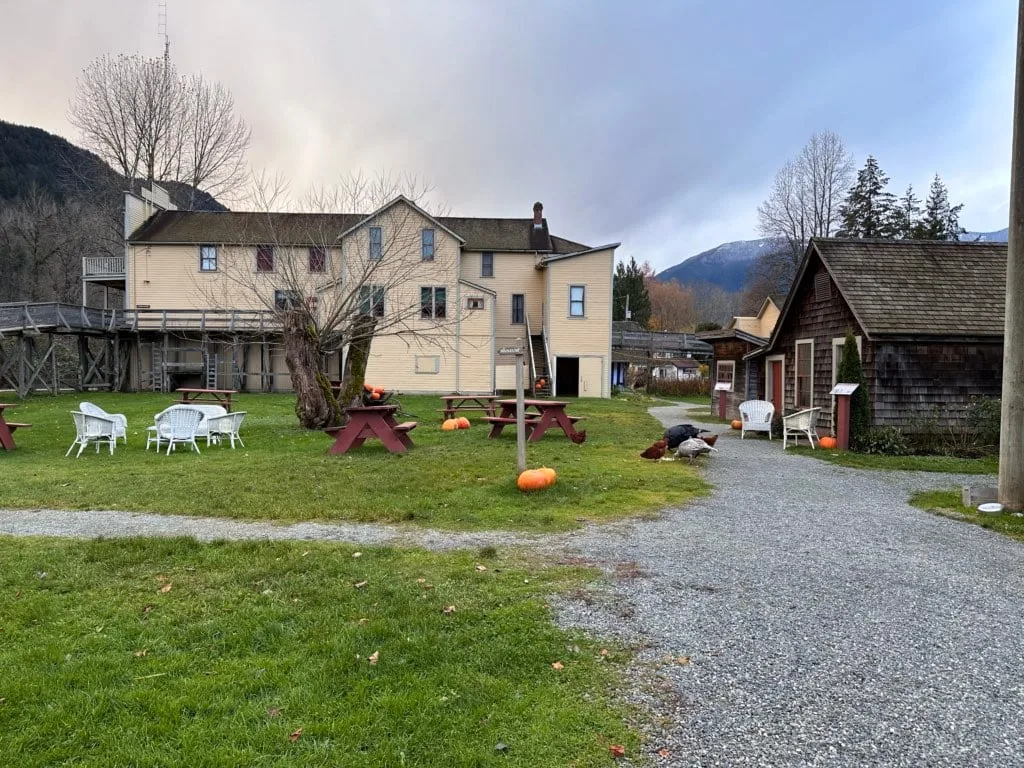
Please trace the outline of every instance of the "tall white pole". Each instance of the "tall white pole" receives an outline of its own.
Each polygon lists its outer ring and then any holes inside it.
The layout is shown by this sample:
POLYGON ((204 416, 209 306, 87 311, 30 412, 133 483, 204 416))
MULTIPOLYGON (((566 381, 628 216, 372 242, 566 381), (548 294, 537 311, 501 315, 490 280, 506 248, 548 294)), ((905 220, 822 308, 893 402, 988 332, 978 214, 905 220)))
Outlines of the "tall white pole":
POLYGON ((526 471, 526 451, 524 385, 523 380, 524 354, 521 348, 516 354, 516 423, 517 445, 517 458, 518 474, 526 471))
POLYGON ((1024 0, 1020 0, 1019 6, 1010 191, 1010 205, 1006 289, 1005 330, 1004 334, 999 475, 998 496, 1002 505, 1015 510, 1024 510, 1024 188, 1024 108, 1024 0))

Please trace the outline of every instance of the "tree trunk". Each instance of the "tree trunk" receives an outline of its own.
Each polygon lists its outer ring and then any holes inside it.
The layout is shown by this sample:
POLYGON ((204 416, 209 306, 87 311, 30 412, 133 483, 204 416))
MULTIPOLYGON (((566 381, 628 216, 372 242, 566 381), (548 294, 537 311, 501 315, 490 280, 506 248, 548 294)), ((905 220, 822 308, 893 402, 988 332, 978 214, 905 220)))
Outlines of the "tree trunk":
POLYGON ((315 333, 315 326, 303 311, 288 311, 281 313, 286 364, 288 368, 293 389, 296 395, 296 414, 301 425, 308 429, 320 429, 337 424, 340 416, 337 403, 333 397, 328 379, 322 368, 322 357, 315 333))
POLYGON ((373 337, 375 321, 371 316, 359 316, 353 322, 352 333, 353 341, 350 342, 342 377, 342 389, 338 399, 339 404, 343 407, 359 402, 362 392, 365 379, 365 373, 373 337))

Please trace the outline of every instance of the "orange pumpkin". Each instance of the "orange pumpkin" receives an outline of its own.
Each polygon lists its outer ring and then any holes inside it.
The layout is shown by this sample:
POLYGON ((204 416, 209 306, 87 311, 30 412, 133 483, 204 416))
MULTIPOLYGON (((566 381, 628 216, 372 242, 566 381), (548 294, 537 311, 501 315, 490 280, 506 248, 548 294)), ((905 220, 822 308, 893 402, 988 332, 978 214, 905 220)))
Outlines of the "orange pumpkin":
POLYGON ((529 491, 540 490, 547 487, 547 479, 544 474, 537 470, 526 470, 517 477, 517 487, 522 491, 529 491))
POLYGON ((364 383, 363 388, 365 390, 368 392, 372 392, 374 388, 369 384, 368 383, 364 383))
POLYGON ((457 429, 469 429, 471 425, 469 419, 466 417, 460 417, 456 420, 457 422, 457 429))
POLYGON ((381 393, 374 390, 371 394, 371 400, 377 400, 381 399, 381 393))
POLYGON ((458 423, 457 419, 447 419, 442 422, 441 429, 444 431, 452 431, 458 429, 458 423))
POLYGON ((736 429, 737 430, 742 428, 742 420, 738 419, 731 420, 731 425, 732 429, 736 429))
POLYGON ((819 439, 819 445, 822 449, 831 450, 837 448, 837 439, 832 436, 824 436, 819 439))
POLYGON ((383 395, 384 391, 385 391, 383 387, 373 387, 372 390, 375 394, 383 395))
POLYGON ((555 483, 557 477, 557 473, 553 468, 541 467, 537 471, 545 477, 547 483, 545 487, 549 487, 555 483))

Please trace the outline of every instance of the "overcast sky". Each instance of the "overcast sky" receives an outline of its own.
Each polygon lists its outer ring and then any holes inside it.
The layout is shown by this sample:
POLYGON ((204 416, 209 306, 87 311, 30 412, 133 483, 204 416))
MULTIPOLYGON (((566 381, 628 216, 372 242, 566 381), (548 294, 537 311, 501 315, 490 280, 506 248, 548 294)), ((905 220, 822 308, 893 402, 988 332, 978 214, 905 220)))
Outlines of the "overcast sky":
MULTIPOLYGON (((172 57, 182 72, 199 72, 228 86, 253 130, 251 164, 285 173, 298 190, 357 169, 414 172, 434 183, 455 215, 530 216, 533 202, 542 199, 552 232, 590 244, 623 241, 620 257, 634 255, 662 269, 721 242, 758 237, 756 211, 776 171, 816 131, 829 129, 843 136, 859 168, 872 152, 899 192, 912 182, 922 198, 935 171, 943 174, 954 200, 966 203, 961 223, 971 230, 994 230, 1007 226, 1016 8, 1013 0, 685 0, 658 2, 443 0, 389 2, 383 0, 166 0, 172 57)), ((118 52, 160 55, 156 0, 0 0, 0 118, 77 138, 64 116, 79 71, 97 56, 118 52)))

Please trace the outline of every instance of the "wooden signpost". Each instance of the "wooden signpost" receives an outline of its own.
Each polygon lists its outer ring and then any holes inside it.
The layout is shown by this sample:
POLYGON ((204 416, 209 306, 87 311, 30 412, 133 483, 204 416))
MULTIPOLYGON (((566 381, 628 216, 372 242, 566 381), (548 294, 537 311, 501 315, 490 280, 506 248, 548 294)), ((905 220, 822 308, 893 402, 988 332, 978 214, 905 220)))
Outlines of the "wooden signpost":
POLYGON ((524 353, 522 347, 502 347, 497 350, 499 355, 515 355, 516 413, 517 457, 517 474, 520 474, 526 470, 526 450, 524 388, 523 375, 524 353))
POLYGON ((850 428, 850 404, 851 396, 859 385, 854 383, 837 383, 830 393, 837 398, 837 413, 836 422, 837 448, 842 451, 849 450, 850 428))

